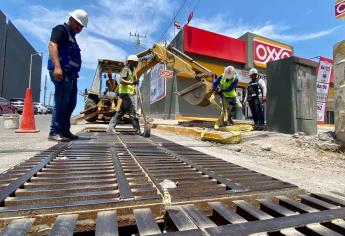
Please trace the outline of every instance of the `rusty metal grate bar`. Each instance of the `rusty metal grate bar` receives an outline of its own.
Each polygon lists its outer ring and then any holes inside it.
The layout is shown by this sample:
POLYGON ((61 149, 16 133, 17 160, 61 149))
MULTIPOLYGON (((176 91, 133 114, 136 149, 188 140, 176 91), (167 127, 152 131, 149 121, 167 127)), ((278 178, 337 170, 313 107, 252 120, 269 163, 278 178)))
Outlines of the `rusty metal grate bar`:
MULTIPOLYGON (((289 211, 288 206, 283 204, 279 199, 301 208, 313 207, 311 201, 303 203, 301 202, 308 197, 314 198, 314 194, 303 195, 298 199, 293 199, 283 196, 279 196, 268 199, 260 199, 248 201, 216 202, 208 202, 208 209, 192 204, 172 206, 168 206, 164 209, 166 213, 164 219, 160 220, 155 218, 150 208, 145 208, 135 209, 132 213, 136 223, 132 228, 125 228, 119 227, 118 211, 101 211, 97 213, 96 227, 96 231, 89 231, 84 235, 95 235, 99 236, 108 235, 132 235, 147 236, 154 235, 169 236, 194 235, 213 236, 246 235, 254 234, 267 235, 345 235, 345 228, 344 224, 345 212, 345 208, 339 205, 335 208, 331 209, 314 210, 310 212, 299 213, 289 211)), ((57 217, 54 223, 49 235, 68 235, 72 235, 76 232, 77 219, 80 217, 76 214, 65 214, 57 217)), ((36 233, 32 229, 35 223, 34 219, 28 218, 27 219, 13 220, 1 231, 2 235, 11 235, 10 232, 27 232, 36 233)), ((318 206, 328 205, 330 201, 341 200, 326 195, 322 195, 323 200, 316 201, 318 206)))

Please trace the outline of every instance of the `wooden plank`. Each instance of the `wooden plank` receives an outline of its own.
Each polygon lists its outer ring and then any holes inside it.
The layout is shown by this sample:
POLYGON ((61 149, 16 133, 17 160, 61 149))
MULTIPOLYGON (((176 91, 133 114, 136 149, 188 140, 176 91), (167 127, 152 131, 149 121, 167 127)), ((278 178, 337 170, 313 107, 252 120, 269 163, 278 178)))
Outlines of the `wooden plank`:
POLYGON ((183 209, 198 227, 203 230, 210 227, 216 227, 216 224, 212 221, 195 206, 196 205, 191 204, 187 204, 182 206, 183 209))
POLYGON ((24 236, 31 227, 35 219, 31 218, 25 218, 27 219, 22 219, 12 220, 6 228, 1 232, 0 233, 1 236, 24 236))
POLYGON ((144 209, 135 209, 134 211, 134 215, 135 217, 138 230, 139 230, 140 236, 143 236, 155 234, 159 234, 162 232, 161 231, 155 219, 152 214, 150 209, 146 208, 144 209))
POLYGON ((208 204, 213 208, 214 212, 215 211, 222 217, 226 220, 233 224, 247 222, 244 218, 234 212, 233 212, 230 210, 220 202, 212 202, 208 204))
POLYGON ((247 215, 248 215, 255 220, 264 220, 273 218, 273 217, 266 213, 260 210, 259 210, 247 202, 243 200, 236 200, 238 201, 233 201, 237 206, 237 210, 238 212, 242 212, 247 215))
POLYGON ((102 212, 98 212, 97 216, 96 225, 95 236, 118 236, 118 228, 116 211, 106 211, 102 212))
POLYGON ((327 210, 304 214, 270 219, 258 221, 255 221, 237 224, 231 224, 223 226, 215 227, 211 228, 207 228, 206 231, 210 236, 228 236, 230 231, 232 235, 246 235, 255 233, 266 232, 271 232, 278 231, 283 229, 290 228, 302 227, 310 224, 324 222, 329 222, 333 220, 345 218, 345 211, 344 207, 339 209, 327 210))
POLYGON ((62 215, 58 216, 56 221, 50 233, 49 232, 49 236, 73 236, 74 232, 74 230, 78 217, 78 215, 74 214, 72 215, 62 215))
POLYGON ((169 216, 178 230, 181 231, 191 230, 194 229, 198 229, 198 228, 186 214, 180 206, 169 206, 171 207, 166 207, 167 212, 169 216))

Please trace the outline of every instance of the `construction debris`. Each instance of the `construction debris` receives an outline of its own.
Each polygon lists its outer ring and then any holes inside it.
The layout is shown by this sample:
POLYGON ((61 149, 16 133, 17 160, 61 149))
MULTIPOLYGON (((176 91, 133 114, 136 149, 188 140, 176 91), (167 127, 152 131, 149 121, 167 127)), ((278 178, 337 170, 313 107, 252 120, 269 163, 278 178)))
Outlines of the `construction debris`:
POLYGON ((338 152, 342 150, 342 146, 341 145, 336 139, 335 133, 330 131, 322 133, 315 135, 307 136, 302 133, 297 133, 292 135, 292 138, 294 138, 297 145, 301 147, 310 148, 317 148, 325 151, 338 152))

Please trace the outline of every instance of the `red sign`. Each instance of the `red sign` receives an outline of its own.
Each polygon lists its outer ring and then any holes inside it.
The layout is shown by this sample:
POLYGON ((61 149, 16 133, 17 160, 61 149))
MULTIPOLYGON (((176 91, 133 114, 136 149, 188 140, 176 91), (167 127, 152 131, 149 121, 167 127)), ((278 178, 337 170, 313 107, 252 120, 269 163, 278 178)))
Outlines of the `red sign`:
POLYGON ((237 63, 246 64, 246 41, 232 38, 227 36, 215 33, 187 25, 185 25, 183 35, 184 40, 184 44, 183 48, 184 52, 190 53, 202 56, 210 57, 228 61, 237 62, 237 63))
POLYGON ((340 1, 338 0, 335 6, 335 12, 336 18, 340 19, 345 18, 345 0, 341 1, 341 0, 340 1))
POLYGON ((254 61, 255 65, 259 67, 266 68, 266 63, 269 62, 273 61, 290 57, 294 54, 291 47, 269 40, 259 37, 254 37, 253 43, 254 49, 254 61))
POLYGON ((160 77, 162 78, 166 78, 170 79, 174 77, 174 72, 170 70, 168 70, 160 69, 159 72, 160 77))

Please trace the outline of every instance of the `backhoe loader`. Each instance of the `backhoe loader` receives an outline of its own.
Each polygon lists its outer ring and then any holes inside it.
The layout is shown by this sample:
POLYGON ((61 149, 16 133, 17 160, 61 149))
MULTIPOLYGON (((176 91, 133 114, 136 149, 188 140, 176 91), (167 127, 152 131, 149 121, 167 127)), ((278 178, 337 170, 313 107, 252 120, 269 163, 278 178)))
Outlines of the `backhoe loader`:
MULTIPOLYGON (((159 63, 163 64, 172 69, 177 77, 188 78, 195 80, 195 83, 185 89, 176 92, 177 95, 182 97, 191 104, 197 106, 207 106, 211 103, 216 106, 217 109, 222 110, 222 109, 215 101, 212 91, 212 83, 215 79, 216 75, 206 68, 195 61, 190 57, 182 52, 171 46, 166 47, 159 44, 154 44, 152 48, 146 50, 138 53, 139 62, 135 70, 136 75, 138 79, 147 71, 159 63)), ((92 121, 100 118, 105 119, 112 117, 116 112, 115 106, 118 101, 109 102, 109 99, 101 95, 101 74, 110 69, 117 74, 124 66, 124 63, 110 60, 99 60, 99 64, 96 71, 95 78, 93 82, 91 90, 86 93, 85 100, 85 110, 81 112, 85 116, 87 121, 92 121)), ((146 120, 145 115, 143 120, 146 120)))

